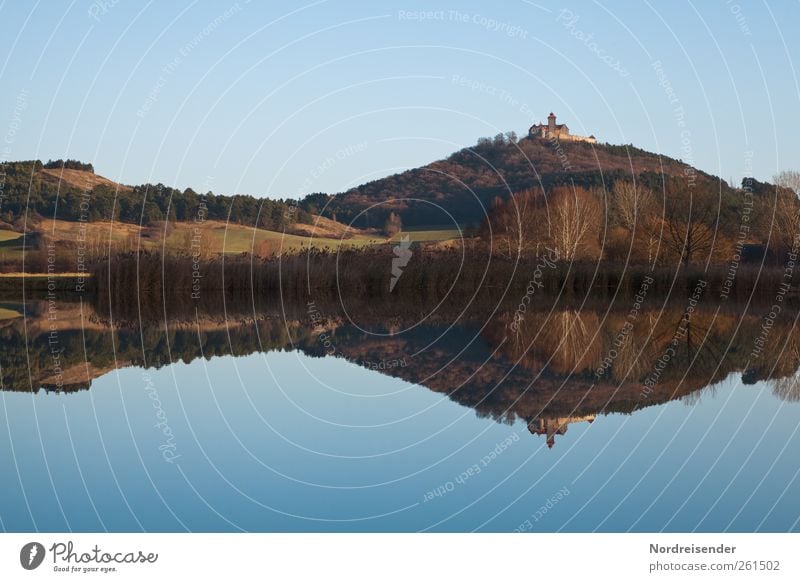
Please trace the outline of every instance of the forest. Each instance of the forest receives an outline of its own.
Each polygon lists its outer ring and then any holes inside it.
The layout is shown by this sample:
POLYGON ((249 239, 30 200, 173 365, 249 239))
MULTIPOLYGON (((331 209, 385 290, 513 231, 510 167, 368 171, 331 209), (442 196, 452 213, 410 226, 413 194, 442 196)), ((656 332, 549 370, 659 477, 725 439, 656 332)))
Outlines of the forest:
POLYGON ((86 191, 67 182, 49 179, 41 170, 68 169, 94 172, 93 166, 72 160, 43 162, 36 160, 3 163, 0 172, 0 192, 2 199, 0 206, 0 219, 8 225, 17 226, 26 218, 44 217, 72 221, 95 221, 114 220, 126 223, 151 226, 164 221, 191 221, 196 219, 203 203, 206 219, 226 221, 273 230, 279 230, 296 222, 311 223, 311 215, 293 201, 254 197, 249 195, 218 195, 211 192, 199 193, 189 188, 181 190, 160 184, 146 184, 130 187, 113 187, 102 183, 86 191))
POLYGON ((683 177, 644 173, 635 180, 618 180, 608 189, 581 185, 557 186, 547 190, 535 187, 514 194, 506 199, 496 198, 480 232, 482 240, 491 240, 495 251, 509 257, 539 255, 546 249, 553 249, 561 260, 571 263, 606 260, 613 264, 630 264, 667 267, 678 265, 685 267, 750 263, 754 264, 779 265, 796 254, 800 248, 800 206, 794 185, 797 181, 797 172, 784 172, 776 177, 777 186, 745 179, 741 188, 731 188, 724 184, 715 189, 695 184, 683 177))

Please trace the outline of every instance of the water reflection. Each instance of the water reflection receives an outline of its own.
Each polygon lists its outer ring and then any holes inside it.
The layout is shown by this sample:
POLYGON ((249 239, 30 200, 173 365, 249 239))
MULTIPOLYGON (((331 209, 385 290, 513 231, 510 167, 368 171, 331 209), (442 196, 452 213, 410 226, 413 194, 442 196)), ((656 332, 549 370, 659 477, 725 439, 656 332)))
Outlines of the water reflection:
POLYGON ((363 314, 357 322, 336 305, 309 302, 253 311, 252 305, 227 305, 224 313, 194 311, 171 317, 156 313, 137 321, 100 313, 89 302, 36 302, 24 304, 3 303, 0 330, 3 342, 2 385, 5 391, 60 393, 68 394, 91 388, 94 381, 116 369, 130 367, 159 368, 173 363, 277 351, 294 351, 316 358, 340 358, 375 373, 390 376, 441 394, 485 417, 509 424, 523 420, 531 434, 542 435, 550 448, 572 423, 589 422, 609 413, 629 413, 678 399, 691 404, 732 374, 748 385, 767 379, 776 398, 790 402, 800 401, 797 370, 800 365, 800 340, 793 330, 794 317, 785 316, 769 328, 764 349, 755 349, 764 338, 765 314, 754 310, 744 313, 735 307, 687 310, 685 303, 627 310, 595 311, 568 307, 518 313, 503 311, 487 317, 463 315, 458 321, 432 317, 420 323, 417 316, 363 314))
POLYGON ((9 469, 0 509, 3 528, 11 530, 210 531, 455 531, 798 530, 797 410, 799 349, 789 306, 764 334, 765 310, 688 306, 688 301, 642 303, 636 310, 626 298, 619 309, 556 301, 525 310, 454 302, 435 310, 424 298, 350 303, 321 297, 299 301, 217 301, 202 305, 96 301, 1 303, 3 437, 0 441, 0 463, 9 469), (541 511, 556 496, 558 505, 541 511))

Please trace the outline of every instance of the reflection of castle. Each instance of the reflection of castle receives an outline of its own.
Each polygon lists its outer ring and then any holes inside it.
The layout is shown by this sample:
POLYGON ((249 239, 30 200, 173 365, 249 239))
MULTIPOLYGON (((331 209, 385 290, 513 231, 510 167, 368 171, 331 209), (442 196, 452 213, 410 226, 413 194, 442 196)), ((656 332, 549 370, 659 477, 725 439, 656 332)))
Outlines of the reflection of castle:
POLYGON ((547 448, 552 448, 555 442, 555 435, 565 435, 569 424, 579 422, 587 422, 591 423, 595 420, 595 415, 587 415, 589 416, 556 418, 545 418, 539 417, 532 420, 528 423, 528 428, 531 433, 537 435, 547 435, 547 448))
POLYGON ((592 143, 596 143, 596 138, 592 135, 587 137, 578 135, 570 134, 567 124, 556 124, 556 116, 551 112, 548 117, 548 124, 543 124, 533 125, 529 130, 529 136, 537 138, 552 139, 566 141, 580 141, 592 143))

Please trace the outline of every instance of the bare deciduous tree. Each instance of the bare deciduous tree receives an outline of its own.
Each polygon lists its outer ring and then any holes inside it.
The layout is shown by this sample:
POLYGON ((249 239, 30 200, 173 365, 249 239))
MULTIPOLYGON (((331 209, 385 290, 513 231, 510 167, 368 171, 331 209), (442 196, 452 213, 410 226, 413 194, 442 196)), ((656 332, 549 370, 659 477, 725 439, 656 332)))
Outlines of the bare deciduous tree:
POLYGON ((795 194, 800 195, 800 171, 794 170, 784 170, 774 176, 773 179, 775 184, 782 187, 791 189, 795 194))
POLYGON ((785 248, 790 249, 793 247, 795 238, 800 234, 800 202, 795 194, 794 196, 784 191, 777 194, 775 204, 772 238, 785 248))
POLYGON ((591 249, 591 234, 596 233, 600 223, 601 213, 600 201, 594 192, 580 187, 557 187, 551 193, 549 199, 549 237, 555 250, 557 250, 560 258, 566 261, 571 261, 581 257, 587 251, 591 249))
POLYGON ((800 201, 798 197, 800 193, 800 172, 793 170, 784 170, 773 177, 774 182, 778 187, 776 194, 774 213, 774 217, 771 225, 772 229, 771 238, 785 249, 791 249, 794 245, 795 238, 800 234, 800 201))
POLYGON ((386 220, 384 227, 384 232, 388 237, 392 237, 401 232, 402 228, 402 221, 399 215, 392 211, 386 220))
MULTIPOLYGON (((623 231, 618 234, 627 233, 624 242, 624 249, 631 250, 630 245, 636 245, 633 249, 633 256, 639 256, 642 260, 646 258, 648 264, 652 264, 658 244, 658 218, 659 211, 654 193, 649 188, 626 181, 617 181, 613 188, 611 208, 616 219, 615 221, 623 231)), ((608 242, 613 247, 620 248, 621 240, 613 240, 608 242)))
POLYGON ((651 190, 642 186, 626 181, 617 181, 613 188, 613 206, 622 226, 631 232, 647 224, 646 220, 651 216, 655 202, 655 198, 651 190))
POLYGON ((686 268, 698 254, 708 253, 711 249, 714 241, 718 210, 715 198, 709 194, 704 192, 687 193, 674 191, 668 193, 665 203, 665 208, 663 220, 663 244, 677 255, 686 268))
POLYGON ((546 232, 546 223, 541 220, 541 208, 544 198, 540 189, 528 189, 514 194, 506 201, 497 198, 493 201, 490 222, 492 228, 491 233, 483 231, 482 236, 486 237, 490 236, 494 237, 495 246, 510 257, 519 256, 536 250, 537 246, 546 232))

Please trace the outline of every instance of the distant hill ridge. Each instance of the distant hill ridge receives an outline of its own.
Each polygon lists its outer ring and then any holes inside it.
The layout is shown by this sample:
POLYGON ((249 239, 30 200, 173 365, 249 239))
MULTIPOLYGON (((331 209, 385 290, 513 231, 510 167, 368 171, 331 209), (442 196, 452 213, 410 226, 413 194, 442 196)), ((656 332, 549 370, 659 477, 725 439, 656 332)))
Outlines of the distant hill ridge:
POLYGON ((482 139, 474 146, 457 151, 446 159, 367 183, 328 199, 328 207, 324 214, 362 228, 382 225, 390 212, 399 213, 405 226, 441 225, 454 222, 461 224, 482 222, 495 197, 507 198, 510 193, 537 186, 547 189, 564 184, 611 188, 616 181, 644 181, 655 187, 661 177, 691 177, 699 186, 719 188, 721 180, 680 161, 628 145, 616 145, 527 137, 520 139, 510 133, 482 139))
POLYGON ((115 220, 137 224, 152 225, 167 219, 179 221, 194 220, 201 204, 206 205, 207 218, 275 230, 294 229, 296 233, 307 232, 317 214, 326 217, 325 230, 330 233, 345 232, 347 224, 357 228, 382 229, 391 212, 400 217, 403 227, 436 227, 482 223, 495 198, 506 199, 510 193, 537 186, 547 189, 564 184, 611 188, 616 181, 636 181, 657 189, 664 178, 681 177, 695 181, 698 188, 730 189, 721 179, 698 170, 684 162, 628 145, 615 145, 532 137, 519 138, 512 132, 480 139, 475 146, 462 149, 441 160, 367 183, 339 194, 311 193, 301 200, 274 200, 245 195, 200 194, 189 188, 183 191, 160 184, 133 186, 122 185, 94 173, 94 166, 73 160, 8 162, 3 165, 5 182, 0 217, 9 224, 30 209, 44 217, 78 221, 88 211, 90 220, 115 220), (91 204, 85 204, 87 192, 91 194, 91 204))

